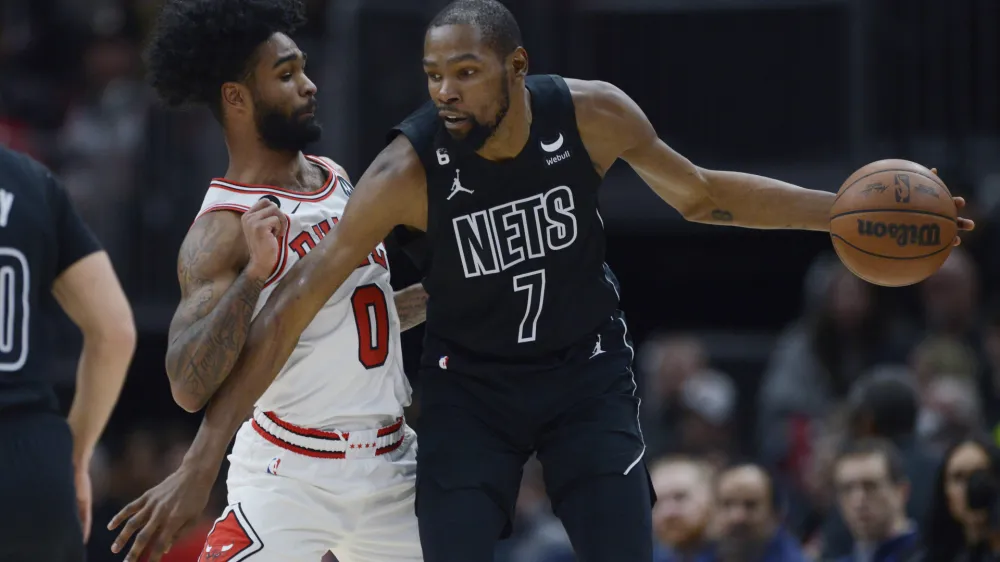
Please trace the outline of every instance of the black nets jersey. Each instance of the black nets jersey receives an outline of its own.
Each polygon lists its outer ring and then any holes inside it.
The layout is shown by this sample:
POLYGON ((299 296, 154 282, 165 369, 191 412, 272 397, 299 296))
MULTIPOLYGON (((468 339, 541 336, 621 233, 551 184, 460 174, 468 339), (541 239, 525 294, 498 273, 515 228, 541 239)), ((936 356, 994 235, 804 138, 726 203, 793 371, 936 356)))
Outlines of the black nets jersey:
POLYGON ((0 412, 21 408, 56 409, 55 396, 47 375, 51 353, 47 353, 47 319, 58 307, 51 292, 53 284, 59 275, 78 260, 101 249, 95 238, 76 213, 62 185, 47 168, 25 155, 0 147, 0 412))
POLYGON ((442 362, 453 355, 508 369, 558 367, 574 349, 590 352, 603 325, 615 321, 619 302, 617 281, 604 261, 606 240, 598 205, 598 188, 602 182, 579 136, 572 96, 564 79, 553 75, 534 75, 526 78, 533 116, 528 142, 516 159, 492 162, 456 145, 444 130, 433 103, 427 103, 395 128, 389 136, 405 135, 421 158, 427 177, 428 215, 424 285, 429 294, 424 361, 442 362))

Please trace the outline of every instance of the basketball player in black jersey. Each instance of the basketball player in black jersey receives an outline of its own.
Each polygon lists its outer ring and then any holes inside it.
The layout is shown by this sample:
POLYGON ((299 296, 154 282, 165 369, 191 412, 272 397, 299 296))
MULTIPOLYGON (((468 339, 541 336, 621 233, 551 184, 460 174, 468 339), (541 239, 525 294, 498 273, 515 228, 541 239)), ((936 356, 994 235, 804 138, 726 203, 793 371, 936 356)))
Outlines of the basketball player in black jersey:
POLYGON ((89 538, 91 519, 91 489, 88 468, 95 446, 116 403, 134 350, 136 338, 131 310, 106 253, 76 213, 61 182, 41 164, 27 156, 0 146, 0 458, 3 462, 0 496, 4 503, 0 518, 0 560, 69 562, 84 561, 84 543, 89 538), (83 346, 78 368, 75 395, 67 418, 61 416, 51 382, 51 336, 47 329, 58 306, 83 332, 83 346))
MULTIPOLYGON (((649 485, 631 366, 633 352, 624 317, 618 309, 619 285, 604 262, 605 240, 596 194, 605 172, 620 157, 630 164, 660 197, 691 221, 759 228, 826 230, 833 193, 808 190, 764 177, 698 168, 663 144, 637 104, 612 84, 528 75, 528 61, 514 17, 496 0, 460 0, 443 9, 426 30, 423 61, 431 100, 392 131, 389 144, 361 177, 341 223, 290 272, 253 323, 238 361, 207 409, 203 424, 185 460, 197 474, 199 463, 213 464, 289 356, 303 329, 369 250, 400 224, 425 232, 428 251, 424 283, 430 295, 423 360, 417 505, 424 556, 428 562, 480 562, 492 560, 494 544, 509 529, 523 463, 535 452, 542 462, 549 495, 581 561, 632 562, 652 559, 649 485)), ((146 507, 166 513, 184 511, 193 479, 165 483, 146 507)), ((161 532, 170 537, 177 522, 165 526, 161 532)), ((159 533, 157 520, 144 533, 159 533)))

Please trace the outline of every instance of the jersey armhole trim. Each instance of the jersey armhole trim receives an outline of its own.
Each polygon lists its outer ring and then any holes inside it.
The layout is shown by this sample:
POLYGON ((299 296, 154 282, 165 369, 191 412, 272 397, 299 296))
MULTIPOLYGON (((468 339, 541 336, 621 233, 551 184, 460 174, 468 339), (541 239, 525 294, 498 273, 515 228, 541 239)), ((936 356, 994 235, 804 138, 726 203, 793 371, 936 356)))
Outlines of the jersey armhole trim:
POLYGON ((201 218, 209 213, 221 211, 230 211, 240 215, 242 215, 249 211, 249 207, 247 206, 231 203, 223 203, 210 206, 200 212, 192 222, 191 226, 201 218))
POLYGON ((596 163, 591 155, 581 132, 576 110, 576 104, 573 98, 572 91, 568 84, 562 76, 550 74, 546 76, 552 81, 555 88, 565 95, 568 101, 568 113, 567 118, 571 120, 580 146, 586 155, 590 164, 589 168, 598 180, 603 181, 607 171, 606 169, 604 175, 598 172, 596 163))

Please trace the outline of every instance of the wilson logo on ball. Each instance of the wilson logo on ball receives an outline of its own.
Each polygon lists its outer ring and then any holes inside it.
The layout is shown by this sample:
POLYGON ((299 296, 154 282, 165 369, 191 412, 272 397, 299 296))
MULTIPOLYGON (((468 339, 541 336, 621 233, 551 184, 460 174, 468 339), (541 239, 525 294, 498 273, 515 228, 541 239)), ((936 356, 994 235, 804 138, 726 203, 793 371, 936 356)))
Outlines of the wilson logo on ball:
POLYGON ((888 223, 858 219, 858 235, 879 238, 889 237, 895 239, 898 246, 903 247, 914 245, 935 247, 940 245, 941 234, 939 224, 928 224, 920 225, 888 223))

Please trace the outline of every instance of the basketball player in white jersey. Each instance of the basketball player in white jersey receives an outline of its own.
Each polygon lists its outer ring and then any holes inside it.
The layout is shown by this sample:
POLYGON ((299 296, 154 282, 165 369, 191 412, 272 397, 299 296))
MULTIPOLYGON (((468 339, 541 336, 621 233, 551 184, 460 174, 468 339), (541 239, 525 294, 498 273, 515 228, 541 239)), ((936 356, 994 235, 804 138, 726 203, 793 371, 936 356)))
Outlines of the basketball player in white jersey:
MULTIPOLYGON (((300 150, 321 135, 314 114, 316 88, 304 72, 305 56, 288 36, 304 22, 302 4, 295 0, 172 0, 165 5, 147 55, 153 85, 168 104, 202 103, 210 107, 223 126, 230 157, 226 177, 212 180, 201 208, 181 248, 178 269, 183 298, 172 322, 166 364, 175 401, 190 412, 202 408, 223 382, 241 350, 252 319, 288 270, 335 227, 353 189, 345 170, 327 158, 304 155, 300 150)), ((410 403, 410 388, 402 369, 399 332, 423 320, 426 294, 419 285, 393 295, 384 245, 378 244, 355 269, 349 281, 327 303, 298 340, 297 348, 237 435, 227 482, 229 503, 207 538, 201 561, 318 562, 331 549, 340 562, 412 561, 421 559, 414 507, 416 437, 403 420, 403 407, 410 403)), ((159 486, 123 510, 110 525, 132 517, 111 550, 119 552, 135 529, 143 527, 125 560, 135 562, 147 549, 156 562, 178 534, 156 533, 156 518, 173 514, 150 506, 159 486)), ((196 477, 214 480, 216 473, 196 477)), ((169 486, 177 472, 160 486, 169 486)))

